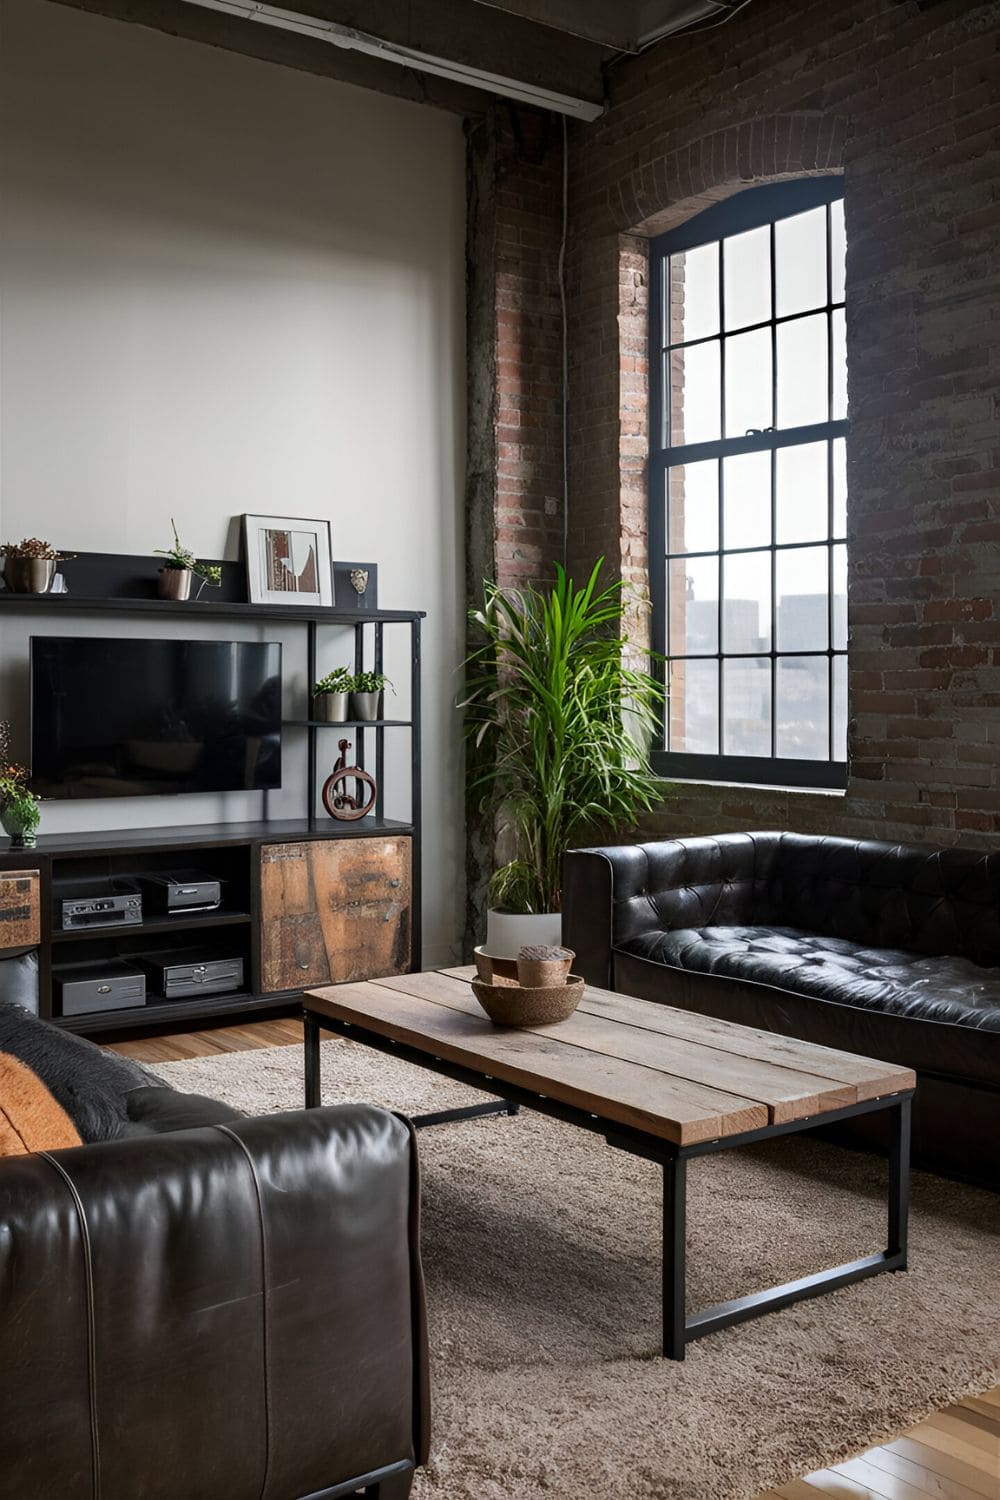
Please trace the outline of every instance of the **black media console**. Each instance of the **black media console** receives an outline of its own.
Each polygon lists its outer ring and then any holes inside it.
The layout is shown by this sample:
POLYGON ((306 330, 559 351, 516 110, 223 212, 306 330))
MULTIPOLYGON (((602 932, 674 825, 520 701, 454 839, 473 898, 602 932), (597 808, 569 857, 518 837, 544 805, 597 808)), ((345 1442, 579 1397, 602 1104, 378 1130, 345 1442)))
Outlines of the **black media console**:
POLYGON ((198 619, 224 628, 238 621, 302 626, 305 674, 310 684, 330 667, 323 628, 352 628, 354 669, 383 670, 385 627, 403 627, 410 635, 409 717, 337 724, 313 720, 308 701, 298 713, 285 711, 284 733, 306 735, 308 755, 303 818, 40 836, 36 849, 10 850, 0 840, 0 982, 17 967, 16 986, 45 1018, 78 1031, 99 1033, 287 1007, 305 987, 420 969, 420 612, 254 605, 241 598, 241 569, 224 563, 222 589, 193 602, 162 601, 155 597, 156 560, 92 554, 65 565, 69 594, 34 596, 0 592, 0 611, 38 617, 38 634, 64 632, 68 618, 82 634, 123 628, 118 616, 198 619), (319 736, 331 730, 351 736, 356 764, 374 771, 379 789, 373 813, 355 822, 337 822, 318 810, 319 736), (410 820, 392 821, 384 816, 385 733, 396 729, 410 735, 410 820))
POLYGON ((37 870, 40 877, 39 940, 37 944, 39 1014, 77 1031, 103 1031, 285 1007, 303 987, 419 966, 419 937, 411 869, 413 826, 372 818, 342 827, 332 838, 329 827, 301 819, 41 838, 37 848, 0 856, 0 874, 37 870), (193 865, 219 880, 223 898, 218 908, 202 912, 144 913, 140 922, 64 929, 60 919, 60 891, 65 881, 79 888, 134 882, 193 865), (171 1000, 158 988, 145 955, 176 953, 178 965, 195 948, 213 960, 240 959, 244 984, 228 992, 190 993, 171 1000), (88 967, 96 979, 107 973, 142 970, 146 977, 145 1002, 62 1014, 63 978, 80 985, 88 967), (350 935, 346 942, 325 942, 346 929, 350 935))

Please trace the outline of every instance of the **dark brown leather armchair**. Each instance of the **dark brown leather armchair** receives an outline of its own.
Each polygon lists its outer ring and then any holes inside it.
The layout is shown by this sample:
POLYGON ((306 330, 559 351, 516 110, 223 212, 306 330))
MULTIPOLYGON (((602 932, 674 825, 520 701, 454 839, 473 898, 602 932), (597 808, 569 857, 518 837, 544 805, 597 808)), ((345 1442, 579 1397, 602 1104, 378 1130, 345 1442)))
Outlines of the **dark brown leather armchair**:
POLYGON ((332 1500, 359 1492, 385 1500, 404 1500, 416 1465, 426 1458, 428 1410, 424 1309, 418 1246, 418 1182, 413 1132, 394 1114, 363 1106, 341 1106, 113 1140, 0 1162, 0 1497, 4 1500, 332 1500))

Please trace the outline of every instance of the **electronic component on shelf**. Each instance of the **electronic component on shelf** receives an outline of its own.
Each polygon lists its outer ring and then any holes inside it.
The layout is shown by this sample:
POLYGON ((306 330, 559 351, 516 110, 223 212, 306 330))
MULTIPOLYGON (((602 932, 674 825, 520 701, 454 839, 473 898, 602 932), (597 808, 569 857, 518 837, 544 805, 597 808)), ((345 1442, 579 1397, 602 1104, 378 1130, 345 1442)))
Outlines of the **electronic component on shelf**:
POLYGON ((106 959, 54 971, 53 980, 58 1015, 71 1016, 143 1006, 146 1001, 146 980, 144 972, 132 961, 106 959))
POLYGON ((56 923, 63 931, 99 927, 139 926, 142 921, 142 896, 137 884, 126 879, 99 879, 55 884, 54 889, 56 923))
POLYGON ((217 949, 195 948, 171 948, 135 955, 135 961, 143 967, 151 983, 167 1000, 207 994, 218 994, 242 989, 244 968, 242 957, 221 955, 217 949))
POLYGON ((166 915, 215 910, 220 906, 222 881, 198 869, 181 869, 183 870, 142 875, 138 877, 145 901, 147 914, 166 915))

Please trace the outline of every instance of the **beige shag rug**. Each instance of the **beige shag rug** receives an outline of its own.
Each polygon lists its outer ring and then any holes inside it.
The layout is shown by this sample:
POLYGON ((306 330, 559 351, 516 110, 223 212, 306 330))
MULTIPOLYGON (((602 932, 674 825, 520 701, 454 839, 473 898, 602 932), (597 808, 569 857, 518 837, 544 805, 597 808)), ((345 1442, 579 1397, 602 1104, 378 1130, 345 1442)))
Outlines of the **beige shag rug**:
MULTIPOLYGON (((658 1358, 659 1170, 580 1131, 526 1112, 428 1129, 419 1136, 424 1186, 424 1244, 433 1362, 433 1457, 414 1485, 413 1500, 748 1500, 770 1486, 836 1462, 901 1430, 948 1402, 1000 1382, 1000 1198, 914 1173, 910 1272, 878 1277, 695 1342, 682 1365, 658 1358)), ((692 1162, 689 1168, 689 1307, 700 1307, 883 1247, 884 1169, 865 1156, 795 1138, 692 1162)), ((323 1043, 324 1103, 361 1099, 412 1113, 483 1099, 480 1095, 355 1043, 323 1043)), ((302 1049, 291 1045, 163 1065, 156 1070, 173 1086, 213 1095, 252 1113, 294 1108, 302 1101, 302 1049)))

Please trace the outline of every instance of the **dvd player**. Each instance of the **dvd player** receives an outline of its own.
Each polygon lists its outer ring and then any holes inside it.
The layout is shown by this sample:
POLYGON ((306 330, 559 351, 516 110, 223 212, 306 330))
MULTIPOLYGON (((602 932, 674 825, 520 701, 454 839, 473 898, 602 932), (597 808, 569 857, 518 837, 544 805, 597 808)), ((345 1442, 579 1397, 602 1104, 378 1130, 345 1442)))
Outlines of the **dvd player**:
POLYGON ((58 970, 52 975, 58 1008, 57 1013, 65 1017, 144 1006, 146 999, 146 982, 144 973, 135 963, 119 959, 107 959, 58 970))
POLYGON ((77 882, 62 882, 54 886, 56 920, 62 931, 98 927, 116 927, 142 925, 142 894, 134 882, 118 879, 96 880, 77 882))
POLYGON ((200 870, 183 869, 159 874, 146 874, 138 877, 148 909, 159 915, 215 910, 221 903, 221 881, 200 870))
POLYGON ((222 955, 216 948, 169 949, 135 954, 134 959, 146 972, 153 985, 167 1000, 206 994, 217 994, 237 991, 242 987, 244 967, 242 957, 222 955))

